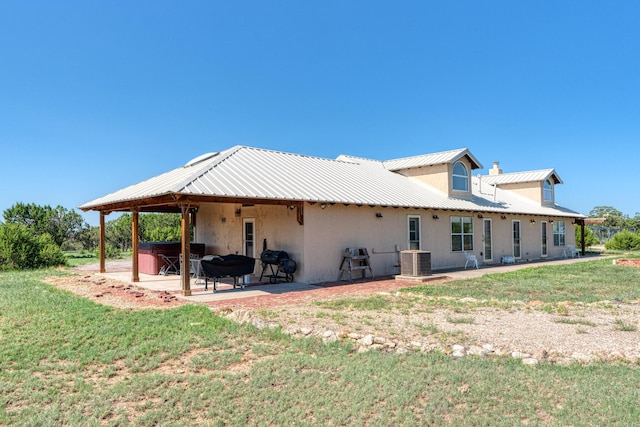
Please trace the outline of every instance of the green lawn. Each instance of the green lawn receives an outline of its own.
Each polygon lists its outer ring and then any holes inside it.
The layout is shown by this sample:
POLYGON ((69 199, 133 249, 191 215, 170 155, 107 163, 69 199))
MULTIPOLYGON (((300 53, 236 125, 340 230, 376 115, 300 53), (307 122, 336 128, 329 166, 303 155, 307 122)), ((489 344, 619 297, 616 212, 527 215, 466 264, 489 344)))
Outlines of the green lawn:
MULTIPOLYGON (((376 426, 403 425, 560 425, 640 425, 640 366, 632 365, 555 366, 546 364, 527 366, 512 358, 456 359, 436 354, 408 353, 402 355, 372 352, 360 354, 344 344, 325 345, 314 339, 294 339, 277 331, 259 330, 215 316, 206 307, 186 306, 177 309, 132 311, 101 306, 44 284, 42 278, 60 271, 0 273, 0 425, 365 425, 376 426)), ((610 260, 534 269, 419 289, 428 294, 511 300, 537 299, 551 302, 559 300, 588 301, 639 295, 639 270, 612 266, 610 260)))

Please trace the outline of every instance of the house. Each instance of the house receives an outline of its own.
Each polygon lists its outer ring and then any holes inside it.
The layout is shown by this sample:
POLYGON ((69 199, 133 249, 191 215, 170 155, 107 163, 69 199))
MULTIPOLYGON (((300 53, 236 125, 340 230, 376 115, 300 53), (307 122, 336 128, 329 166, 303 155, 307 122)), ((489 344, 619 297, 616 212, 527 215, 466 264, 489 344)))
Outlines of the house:
MULTIPOLYGON (((235 146, 224 151, 205 154, 176 169, 94 200, 79 207, 83 211, 100 211, 101 230, 104 234, 104 216, 112 212, 133 212, 134 256, 137 252, 137 228, 138 212, 181 212, 183 220, 182 254, 188 260, 190 224, 194 226, 194 242, 204 243, 208 254, 237 253, 259 258, 264 245, 270 249, 286 251, 297 264, 295 281, 306 283, 316 283, 338 279, 344 249, 352 247, 367 248, 374 274, 383 276, 397 273, 400 251, 410 249, 430 251, 432 268, 439 269, 462 266, 465 259, 463 251, 474 252, 481 264, 500 263, 503 256, 526 260, 561 257, 567 245, 576 245, 572 224, 582 224, 585 216, 555 203, 555 186, 563 182, 554 169, 504 174, 496 162, 488 175, 474 175, 473 171, 484 167, 467 148, 385 161, 366 159, 343 155, 334 160, 243 146, 235 146)), ((137 257, 133 256, 133 281, 138 279, 137 257)), ((183 294, 191 294, 187 277, 183 282, 183 294)), ((102 254, 100 269, 104 272, 104 258, 102 254)))

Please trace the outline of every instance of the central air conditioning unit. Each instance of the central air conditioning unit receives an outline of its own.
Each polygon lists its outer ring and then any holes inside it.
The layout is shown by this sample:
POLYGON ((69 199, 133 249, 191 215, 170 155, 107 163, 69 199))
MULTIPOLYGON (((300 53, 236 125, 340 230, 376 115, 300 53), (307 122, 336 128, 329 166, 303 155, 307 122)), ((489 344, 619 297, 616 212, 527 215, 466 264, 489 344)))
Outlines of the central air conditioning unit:
POLYGON ((401 276, 407 276, 418 277, 431 275, 431 253, 427 251, 412 250, 401 251, 401 276))

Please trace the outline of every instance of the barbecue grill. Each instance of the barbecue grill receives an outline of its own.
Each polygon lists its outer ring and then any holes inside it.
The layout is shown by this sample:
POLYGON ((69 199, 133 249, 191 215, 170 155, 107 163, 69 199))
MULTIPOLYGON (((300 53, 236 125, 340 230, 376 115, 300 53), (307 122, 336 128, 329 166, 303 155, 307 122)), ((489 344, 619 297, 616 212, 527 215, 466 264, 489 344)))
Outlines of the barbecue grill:
POLYGON ((278 279, 283 279, 289 282, 293 282, 293 273, 295 273, 297 266, 296 262, 290 258, 287 252, 274 250, 264 249, 261 255, 262 271, 260 278, 260 282, 265 274, 265 272, 268 268, 267 274, 272 284, 276 283, 278 279))
POLYGON ((238 286, 244 289, 245 285, 244 278, 239 285, 238 278, 253 273, 255 265, 255 259, 250 257, 232 254, 221 256, 214 256, 210 259, 203 259, 201 262, 201 270, 205 280, 205 290, 208 290, 208 280, 213 278, 213 283, 214 293, 217 289, 216 284, 222 277, 233 277, 234 282, 233 285, 234 289, 238 286))

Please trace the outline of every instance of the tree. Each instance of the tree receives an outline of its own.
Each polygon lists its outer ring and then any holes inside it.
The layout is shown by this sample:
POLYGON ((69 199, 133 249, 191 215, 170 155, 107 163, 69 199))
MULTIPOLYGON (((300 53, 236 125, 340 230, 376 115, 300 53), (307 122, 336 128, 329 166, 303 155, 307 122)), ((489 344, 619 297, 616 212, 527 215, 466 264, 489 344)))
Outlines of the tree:
POLYGON ((70 245, 77 240, 79 236, 88 225, 76 211, 72 210, 68 210, 60 206, 53 208, 48 205, 42 206, 31 203, 27 204, 19 202, 4 211, 4 218, 6 223, 19 224, 24 225, 28 230, 36 235, 41 235, 48 234, 59 247, 63 247, 65 244, 70 245))
MULTIPOLYGON (((146 213, 139 216, 139 240, 143 242, 164 241, 181 241, 181 215, 170 213, 146 213)), ((127 250, 131 248, 132 244, 132 214, 126 213, 114 220, 108 221, 105 225, 105 237, 108 244, 123 250, 127 250)))
POLYGON ((166 241, 181 241, 181 214, 159 213, 148 213, 140 216, 140 240, 145 242, 166 241))
POLYGON ((132 245, 132 219, 131 214, 126 213, 115 219, 105 223, 105 239, 108 247, 110 245, 119 249, 122 251, 131 249, 132 245))
POLYGON ((625 217, 622 212, 612 207, 608 206, 595 206, 589 213, 589 217, 602 218, 606 218, 602 226, 609 227, 622 228, 624 224, 625 217))

